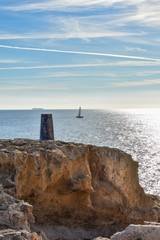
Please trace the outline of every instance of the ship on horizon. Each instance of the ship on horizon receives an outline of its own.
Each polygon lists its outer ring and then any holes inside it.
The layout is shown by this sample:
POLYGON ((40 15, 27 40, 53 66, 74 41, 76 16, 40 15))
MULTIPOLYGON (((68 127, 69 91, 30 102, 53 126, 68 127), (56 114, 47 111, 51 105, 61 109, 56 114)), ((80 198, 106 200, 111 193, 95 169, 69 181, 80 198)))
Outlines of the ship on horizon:
POLYGON ((77 114, 76 118, 83 118, 83 116, 81 114, 81 107, 79 107, 78 116, 77 114))
POLYGON ((32 110, 44 110, 44 108, 32 108, 32 110))

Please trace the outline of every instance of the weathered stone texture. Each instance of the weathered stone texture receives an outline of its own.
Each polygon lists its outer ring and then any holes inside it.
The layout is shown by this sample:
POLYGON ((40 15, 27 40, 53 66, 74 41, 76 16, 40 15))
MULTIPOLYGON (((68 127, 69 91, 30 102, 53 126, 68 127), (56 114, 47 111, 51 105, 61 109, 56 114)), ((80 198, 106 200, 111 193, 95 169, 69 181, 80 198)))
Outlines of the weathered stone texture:
POLYGON ((114 240, 160 240, 160 225, 154 225, 152 222, 152 225, 131 225, 127 227, 124 231, 115 234, 109 239, 114 240))
POLYGON ((29 225, 30 223, 34 223, 34 218, 32 212, 33 206, 25 202, 22 199, 21 201, 16 199, 4 192, 3 188, 1 185, 0 194, 0 225, 4 225, 11 228, 21 229, 25 229, 29 230, 30 229, 29 225))
POLYGON ((139 184, 138 175, 138 163, 131 158, 131 156, 119 150, 106 147, 99 147, 88 145, 50 141, 38 141, 23 139, 18 139, 14 140, 0 140, 0 182, 8 193, 10 193, 19 199, 23 199, 33 206, 33 213, 35 217, 36 223, 69 226, 75 227, 78 226, 85 227, 85 229, 93 229, 97 228, 99 232, 103 232, 99 229, 108 229, 108 237, 115 231, 119 225, 119 230, 131 223, 142 223, 145 221, 159 221, 160 217, 160 212, 159 199, 153 196, 146 195, 139 184))
POLYGON ((11 229, 7 229, 5 230, 0 230, 0 240, 47 240, 47 239, 43 233, 38 235, 38 234, 34 232, 35 233, 32 233, 26 230, 19 230, 19 231, 11 229))

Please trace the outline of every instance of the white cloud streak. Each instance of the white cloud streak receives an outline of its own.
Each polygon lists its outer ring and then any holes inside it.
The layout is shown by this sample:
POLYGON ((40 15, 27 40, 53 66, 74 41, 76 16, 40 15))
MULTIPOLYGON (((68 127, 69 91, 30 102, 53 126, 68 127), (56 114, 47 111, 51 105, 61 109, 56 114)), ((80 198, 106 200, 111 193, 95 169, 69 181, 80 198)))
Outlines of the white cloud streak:
POLYGON ((52 33, 48 32, 44 33, 35 33, 29 34, 31 33, 25 34, 1 34, 0 36, 0 40, 10 40, 15 39, 13 40, 19 39, 23 40, 24 39, 84 39, 86 40, 91 38, 95 38, 108 37, 108 38, 115 37, 121 37, 138 36, 142 35, 141 33, 129 32, 114 31, 110 31, 100 30, 100 29, 96 31, 96 29, 91 30, 89 29, 85 29, 82 31, 75 31, 70 29, 68 32, 60 33, 52 33))
MULTIPOLYGON (((160 62, 151 62, 131 61, 117 61, 119 62, 101 63, 95 63, 79 64, 75 64, 57 65, 48 65, 30 66, 25 66, 7 67, 0 67, 0 70, 22 70, 39 69, 48 69, 65 68, 76 68, 101 67, 113 66, 126 67, 128 66, 133 67, 146 67, 150 66, 155 67, 160 66, 160 62)), ((160 72, 156 71, 151 71, 147 73, 144 73, 144 75, 158 74, 160 72)), ((143 73, 139 73, 138 74, 137 69, 135 75, 143 75, 143 73)), ((61 76, 65 74, 63 74, 58 75, 61 76)), ((114 74, 111 75, 114 76, 114 74)))
POLYGON ((137 87, 144 86, 155 85, 159 85, 160 83, 160 79, 153 79, 155 80, 151 80, 135 81, 129 81, 131 82, 127 81, 116 83, 112 83, 112 86, 117 87, 137 87))
POLYGON ((30 2, 32 3, 15 5, 7 6, 1 6, 0 9, 4 10, 17 11, 60 11, 67 12, 73 10, 73 9, 78 11, 80 9, 91 9, 96 7, 100 7, 111 6, 115 4, 124 4, 125 1, 123 0, 96 0, 92 1, 88 0, 73 0, 75 1, 69 0, 52 0, 48 1, 42 1, 38 3, 33 3, 33 1, 30 2))
POLYGON ((27 4, 21 4, 6 6, 0 6, 0 9, 4 10, 17 11, 61 11, 66 12, 70 11, 74 9, 75 11, 87 9, 92 9, 100 7, 106 7, 117 6, 120 8, 125 8, 126 6, 149 5, 153 5, 153 2, 159 3, 155 0, 150 0, 150 2, 147 1, 149 0, 134 0, 130 1, 126 0, 96 0, 92 1, 88 0, 73 0, 75 1, 69 0, 56 0, 44 1, 38 2, 38 3, 31 1, 27 4))
MULTIPOLYGON (((0 40, 19 39, 83 39, 87 41, 92 38, 118 38, 124 41, 128 36, 127 41, 135 42, 137 40, 132 38, 133 37, 144 36, 148 33, 143 32, 139 29, 132 31, 127 30, 122 26, 132 23, 139 23, 143 25, 145 24, 150 27, 155 26, 160 26, 160 20, 159 16, 160 12, 158 9, 160 9, 160 3, 156 0, 150 0, 150 2, 146 0, 134 0, 130 1, 124 0, 96 0, 92 1, 88 0, 73 0, 75 1, 67 0, 55 0, 53 1, 42 1, 39 3, 31 3, 22 5, 20 4, 16 6, 12 5, 13 6, 0 7, 0 9, 8 10, 13 11, 53 11, 69 11, 74 12, 74 10, 80 11, 81 9, 85 9, 88 11, 86 16, 72 16, 65 15, 58 17, 53 16, 45 19, 46 23, 46 26, 50 25, 50 30, 47 32, 36 32, 20 34, 0 33, 0 40), (95 13, 89 12, 92 8, 96 10, 100 8, 104 9, 106 7, 106 14, 102 14, 97 16, 95 13), (114 6, 116 10, 123 9, 120 11, 115 11, 115 14, 109 13, 107 7, 114 6), (54 31, 51 30, 54 25, 54 31)), ((148 41, 146 35, 146 39, 139 38, 138 43, 152 44, 159 40, 156 38, 152 37, 152 41, 148 41)), ((137 47, 136 51, 140 51, 141 49, 137 47)), ((147 37, 151 38, 151 34, 147 37)))
MULTIPOLYGON (((14 85, 15 84, 19 83, 19 80, 24 80, 29 78, 36 81, 37 83, 37 79, 41 79, 52 78, 52 79, 57 78, 65 78, 86 77, 105 77, 108 82, 109 79, 109 81, 116 78, 118 79, 121 77, 129 77, 133 76, 135 77, 152 76, 156 74, 160 74, 160 71, 146 71, 136 70, 136 73, 133 69, 133 71, 130 71, 129 73, 125 71, 123 72, 116 71, 112 72, 108 71, 104 72, 92 72, 94 71, 76 73, 72 72, 61 72, 43 73, 39 74, 41 75, 37 75, 25 76, 24 75, 16 77, 18 76, 12 76, 11 79, 8 79, 8 77, 3 77, 3 81, 5 82, 9 81, 7 82, 13 83, 13 79, 16 79, 16 81, 14 81, 14 85)), ((17 69, 8 68, 8 69, 4 69, 6 70, 19 70, 16 68, 17 69)), ((39 69, 43 69, 44 66, 39 66, 39 69)), ((92 67, 96 67, 96 65, 89 65, 92 67)), ((73 66, 78 68, 80 66, 73 66)), ((0 67, 0 70, 5 70, 3 69, 1 69, 0 67)), ((66 67, 64 66, 63 66, 64 68, 66 67)), ((72 65, 71 68, 73 68, 72 65)), ((69 67, 68 65, 67 67, 69 67)), ((47 66, 46 67, 47 69, 47 66)), ((55 67, 56 69, 56 66, 55 67)))
POLYGON ((1 11, 2 10, 17 11, 53 11, 70 12, 89 11, 100 8, 114 7, 115 9, 118 8, 123 10, 124 8, 124 11, 120 18, 118 18, 117 22, 119 21, 120 24, 124 24, 128 22, 141 22, 142 24, 158 26, 160 25, 160 20, 159 16, 160 12, 160 4, 159 0, 134 0, 130 1, 126 0, 93 0, 95 1, 87 0, 54 0, 46 1, 42 1, 37 3, 37 2, 30 1, 30 3, 26 4, 21 4, 6 6, 0 6, 1 11), (128 9, 129 14, 126 15, 125 12, 126 9, 128 9))
POLYGON ((34 48, 24 47, 14 46, 0 45, 0 48, 14 49, 21 50, 34 51, 51 52, 62 53, 69 54, 86 55, 100 56, 109 57, 120 58, 131 59, 148 60, 153 61, 160 62, 160 59, 147 57, 135 56, 123 55, 115 54, 105 53, 91 52, 75 51, 64 50, 54 49, 38 48, 34 48))
MULTIPOLYGON (((51 11, 67 13, 67 12, 71 13, 86 12, 91 14, 88 14, 92 16, 95 14, 91 12, 103 9, 103 11, 106 10, 105 19, 101 24, 107 23, 108 27, 109 25, 115 28, 130 24, 130 23, 139 24, 142 26, 155 27, 160 27, 160 0, 91 0, 53 0, 47 1, 43 0, 36 2, 30 0, 28 4, 10 4, 10 6, 0 6, 0 10, 9 11, 13 11, 17 12, 22 11, 43 12, 47 11, 51 12, 51 11), (115 10, 115 14, 109 13, 108 10, 109 7, 113 7, 115 10), (117 14, 116 10, 119 10, 117 14)), ((105 36, 104 32, 102 33, 97 27, 97 34, 99 38, 101 35, 105 36)), ((53 38, 63 38, 63 34, 55 34, 53 38)), ((73 34, 74 38, 79 38, 78 33, 74 32, 73 34)), ((85 33, 81 32, 85 35, 80 38, 87 38, 87 30, 85 33)), ((17 38, 22 38, 24 37, 19 35, 17 38)), ((106 34, 108 37, 107 33, 110 29, 107 29, 106 34)), ((34 38, 28 35, 27 38, 34 38)), ((65 38, 69 38, 66 33, 65 38)), ((121 36, 119 31, 117 34, 121 36)), ((95 38, 96 36, 96 32, 94 32, 95 38)), ((88 20, 86 23, 90 20, 87 16, 88 20)), ((40 36, 44 39, 46 37, 40 36)), ((69 19, 68 15, 67 17, 68 21, 69 19)), ((69 35, 72 35, 71 31, 69 35)), ((98 15, 98 20, 100 17, 98 15)), ((94 34, 92 33, 90 36, 94 34)))
POLYGON ((3 59, 0 59, 0 63, 17 63, 21 61, 18 60, 6 59, 7 60, 3 59))
POLYGON ((136 52, 134 51, 139 52, 146 52, 147 50, 142 48, 136 47, 126 47, 126 49, 127 51, 136 52))
POLYGON ((43 86, 45 85, 41 86, 22 86, 24 85, 20 86, 20 85, 18 86, 2 86, 0 87, 0 91, 11 91, 26 90, 35 90, 33 91, 38 90, 36 91, 43 90, 58 90, 62 91, 60 90, 65 90, 65 91, 69 89, 69 87, 65 86, 43 86))

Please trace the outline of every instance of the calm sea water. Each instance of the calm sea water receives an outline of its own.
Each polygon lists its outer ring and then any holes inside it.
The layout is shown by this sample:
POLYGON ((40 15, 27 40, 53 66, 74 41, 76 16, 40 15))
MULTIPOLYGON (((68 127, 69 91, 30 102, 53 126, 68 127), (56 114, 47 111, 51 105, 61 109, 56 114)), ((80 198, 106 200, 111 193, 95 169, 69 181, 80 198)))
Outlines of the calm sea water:
POLYGON ((26 138, 35 139, 39 139, 40 129, 40 121, 41 113, 50 113, 53 115, 55 139, 58 140, 73 142, 79 142, 87 144, 92 144, 100 146, 107 146, 121 149, 132 155, 133 159, 139 161, 139 173, 140 183, 146 192, 160 195, 160 109, 154 110, 144 110, 118 110, 114 111, 108 110, 83 110, 81 114, 85 117, 81 119, 76 119, 77 110, 0 110, 0 138, 3 139, 26 138))

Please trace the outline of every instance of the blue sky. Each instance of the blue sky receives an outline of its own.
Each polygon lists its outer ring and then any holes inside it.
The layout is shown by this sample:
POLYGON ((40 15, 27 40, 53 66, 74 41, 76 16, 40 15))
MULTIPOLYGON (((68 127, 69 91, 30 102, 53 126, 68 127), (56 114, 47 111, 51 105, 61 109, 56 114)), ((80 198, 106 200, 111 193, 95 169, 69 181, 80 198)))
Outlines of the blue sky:
POLYGON ((65 108, 76 108, 80 105, 84 108, 160 108, 160 0, 154 0, 49 0, 0 0, 0 109, 29 109, 35 107, 43 107, 48 109, 65 108))

